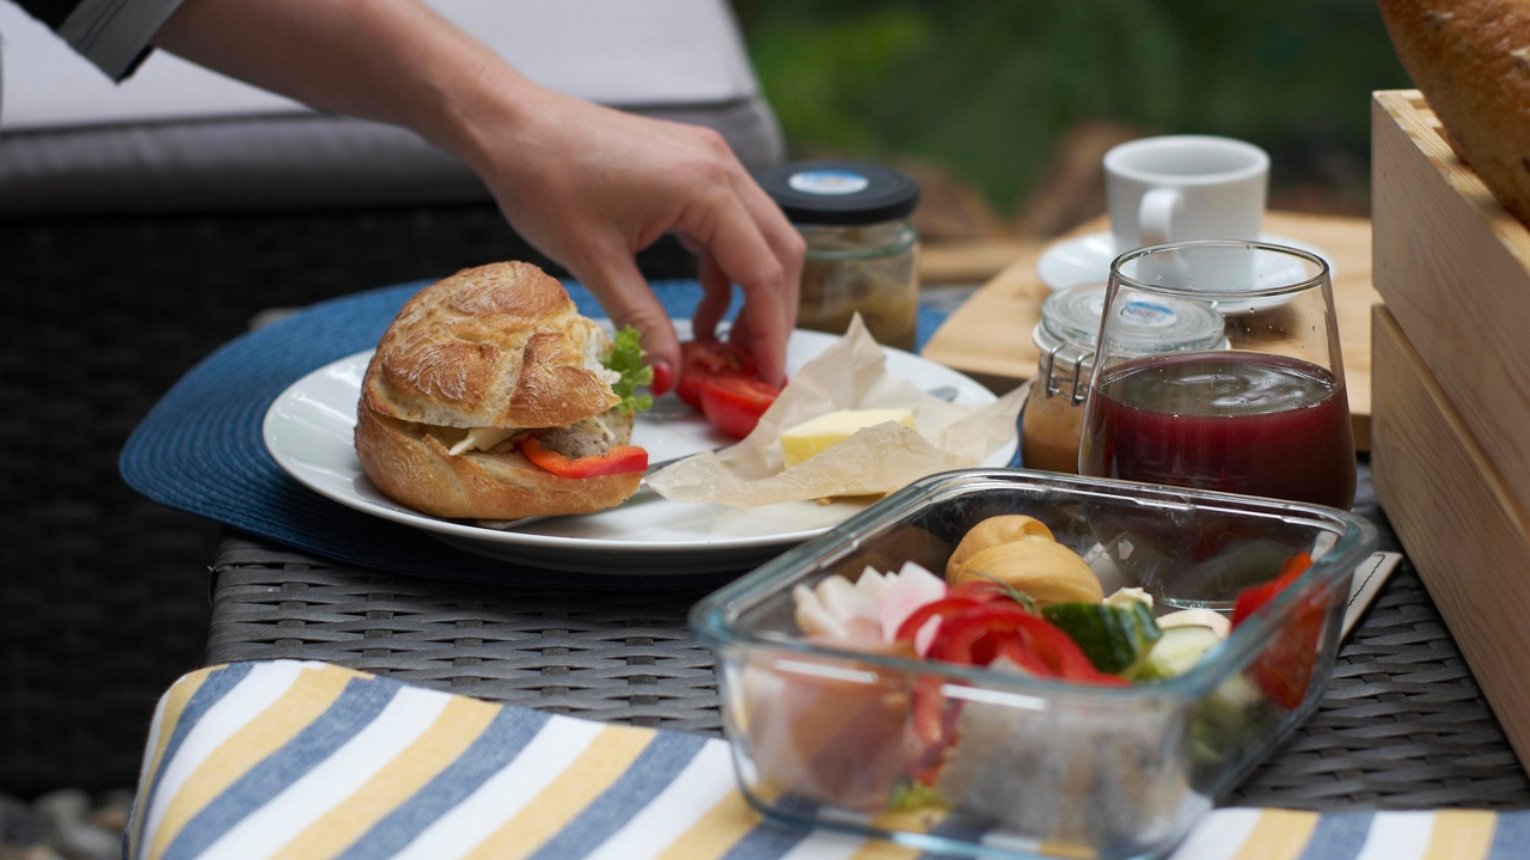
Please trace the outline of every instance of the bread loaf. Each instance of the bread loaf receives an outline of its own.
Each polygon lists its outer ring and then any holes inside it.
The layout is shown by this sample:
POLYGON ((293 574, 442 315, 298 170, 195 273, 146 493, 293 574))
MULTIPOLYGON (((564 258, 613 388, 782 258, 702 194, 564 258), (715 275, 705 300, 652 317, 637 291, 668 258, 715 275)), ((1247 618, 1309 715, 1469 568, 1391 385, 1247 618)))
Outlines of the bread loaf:
POLYGON ((1404 67, 1440 119, 1457 154, 1479 176, 1501 204, 1523 222, 1530 224, 1530 0, 1380 0, 1379 4, 1385 24, 1404 67))

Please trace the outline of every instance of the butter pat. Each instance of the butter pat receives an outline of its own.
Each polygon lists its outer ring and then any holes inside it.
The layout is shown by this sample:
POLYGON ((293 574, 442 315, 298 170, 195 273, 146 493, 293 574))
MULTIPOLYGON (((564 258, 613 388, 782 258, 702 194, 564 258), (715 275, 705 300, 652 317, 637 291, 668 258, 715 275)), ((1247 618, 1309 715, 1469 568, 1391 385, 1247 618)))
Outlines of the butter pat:
POLYGON ((822 415, 785 430, 781 437, 785 466, 790 468, 845 440, 859 430, 888 422, 895 422, 911 429, 916 427, 911 409, 887 409, 840 410, 822 415))

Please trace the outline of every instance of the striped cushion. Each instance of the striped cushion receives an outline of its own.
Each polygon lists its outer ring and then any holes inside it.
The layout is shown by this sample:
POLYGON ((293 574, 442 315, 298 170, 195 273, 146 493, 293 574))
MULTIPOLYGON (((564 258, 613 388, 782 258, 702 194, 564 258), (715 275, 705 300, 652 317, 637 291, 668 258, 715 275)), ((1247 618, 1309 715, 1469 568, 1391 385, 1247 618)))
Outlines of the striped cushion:
MULTIPOLYGON (((919 857, 918 851, 883 841, 772 826, 746 805, 735 785, 726 742, 681 733, 605 724, 477 701, 315 662, 273 661, 214 667, 185 677, 165 693, 151 727, 134 815, 125 838, 128 858, 432 858, 506 858, 632 860, 667 858, 744 860, 919 857)), ((1404 860, 1518 858, 1530 853, 1530 812, 1499 814, 1475 811, 1318 814, 1272 809, 1226 809, 1207 816, 1170 860, 1404 860)))

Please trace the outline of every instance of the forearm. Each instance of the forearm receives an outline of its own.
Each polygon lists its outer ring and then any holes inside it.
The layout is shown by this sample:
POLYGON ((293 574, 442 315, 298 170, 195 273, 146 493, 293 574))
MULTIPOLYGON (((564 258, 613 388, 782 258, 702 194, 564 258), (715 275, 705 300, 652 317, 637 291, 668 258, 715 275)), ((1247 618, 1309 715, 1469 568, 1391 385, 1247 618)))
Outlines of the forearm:
POLYGON ((321 110, 404 126, 473 164, 481 159, 477 131, 492 113, 497 124, 516 124, 519 105, 538 89, 481 43, 471 38, 416 0, 187 0, 156 34, 155 45, 206 67, 290 97, 321 110))

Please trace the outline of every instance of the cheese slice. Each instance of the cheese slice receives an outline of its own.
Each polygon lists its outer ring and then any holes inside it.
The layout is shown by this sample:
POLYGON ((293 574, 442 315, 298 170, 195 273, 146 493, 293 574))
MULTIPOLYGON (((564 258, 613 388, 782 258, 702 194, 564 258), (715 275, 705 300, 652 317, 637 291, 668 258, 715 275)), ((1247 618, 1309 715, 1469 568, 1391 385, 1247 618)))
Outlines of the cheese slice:
POLYGON ((841 410, 825 414, 785 430, 781 438, 786 467, 790 468, 845 440, 860 430, 889 422, 895 422, 911 429, 916 427, 911 409, 887 409, 841 410))
POLYGON ((468 428, 466 435, 449 449, 448 454, 455 456, 474 450, 488 450, 517 432, 518 428, 478 427, 468 428))

